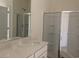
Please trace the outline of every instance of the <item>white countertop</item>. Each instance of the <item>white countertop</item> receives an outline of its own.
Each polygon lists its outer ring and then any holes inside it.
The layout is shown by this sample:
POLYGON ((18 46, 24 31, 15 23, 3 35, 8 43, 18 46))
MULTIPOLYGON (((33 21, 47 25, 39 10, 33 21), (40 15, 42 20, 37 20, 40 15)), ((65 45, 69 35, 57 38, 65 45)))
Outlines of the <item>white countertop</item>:
POLYGON ((6 58, 4 57, 9 58, 24 58, 32 55, 39 49, 48 44, 45 42, 33 40, 21 39, 17 39, 19 40, 15 40, 4 42, 4 44, 2 43, 0 43, 1 44, 0 47, 0 57, 4 58, 2 57, 6 58))

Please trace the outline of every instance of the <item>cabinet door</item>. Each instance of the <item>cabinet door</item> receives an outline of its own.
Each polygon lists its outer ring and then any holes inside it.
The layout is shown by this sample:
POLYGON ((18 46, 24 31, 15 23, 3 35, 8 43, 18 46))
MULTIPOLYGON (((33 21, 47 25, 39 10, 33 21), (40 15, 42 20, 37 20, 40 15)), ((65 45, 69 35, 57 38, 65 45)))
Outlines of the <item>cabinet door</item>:
POLYGON ((48 42, 48 57, 55 57, 53 58, 58 57, 58 51, 59 47, 58 49, 60 42, 59 44, 60 38, 60 25, 61 19, 60 21, 61 17, 61 13, 57 12, 53 12, 55 13, 45 13, 44 15, 44 19, 43 24, 44 24, 43 28, 44 26, 43 31, 43 40, 48 42))

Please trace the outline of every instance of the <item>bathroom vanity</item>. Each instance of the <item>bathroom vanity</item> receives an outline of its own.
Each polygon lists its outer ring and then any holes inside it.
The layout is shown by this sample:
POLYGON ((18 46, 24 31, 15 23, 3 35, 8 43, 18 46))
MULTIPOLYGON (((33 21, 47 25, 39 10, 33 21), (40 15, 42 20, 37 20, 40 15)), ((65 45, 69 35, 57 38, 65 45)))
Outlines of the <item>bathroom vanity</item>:
POLYGON ((43 42, 39 41, 41 42, 35 40, 35 41, 24 39, 16 39, 18 40, 13 40, 9 41, 5 42, 7 41, 0 42, 0 57, 2 58, 6 58, 4 57, 9 58, 46 58, 47 56, 47 42, 43 42), (3 45, 3 43, 4 43, 4 44, 3 45))

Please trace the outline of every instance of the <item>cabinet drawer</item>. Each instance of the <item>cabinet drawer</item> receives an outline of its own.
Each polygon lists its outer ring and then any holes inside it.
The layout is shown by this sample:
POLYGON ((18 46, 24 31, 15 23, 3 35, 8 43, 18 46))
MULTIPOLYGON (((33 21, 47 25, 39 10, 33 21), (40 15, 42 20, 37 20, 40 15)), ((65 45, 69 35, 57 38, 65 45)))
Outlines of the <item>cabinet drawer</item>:
POLYGON ((45 46, 40 49, 35 53, 35 57, 37 58, 43 54, 43 52, 44 54, 46 50, 47 52, 47 45, 45 46))

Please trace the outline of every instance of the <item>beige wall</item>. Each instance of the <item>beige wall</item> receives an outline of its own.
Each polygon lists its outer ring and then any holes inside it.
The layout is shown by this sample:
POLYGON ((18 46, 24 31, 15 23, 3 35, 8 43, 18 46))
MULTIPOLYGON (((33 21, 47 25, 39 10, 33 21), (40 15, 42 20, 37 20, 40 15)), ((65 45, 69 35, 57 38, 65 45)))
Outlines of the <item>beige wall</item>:
POLYGON ((50 9, 50 5, 49 7, 50 3, 50 0, 31 0, 31 10, 32 14, 31 19, 31 27, 32 25, 31 29, 32 28, 31 32, 32 30, 31 37, 33 39, 35 39, 42 40, 42 36, 43 26, 43 12, 51 10, 50 9))
POLYGON ((15 12, 20 13, 24 13, 24 12, 23 8, 27 10, 28 12, 28 0, 13 0, 13 8, 15 12))
POLYGON ((79 0, 52 0, 51 9, 51 11, 60 11, 67 10, 65 11, 69 10, 67 11, 72 10, 70 11, 75 10, 79 10, 79 0))
POLYGON ((9 7, 11 3, 11 0, 0 0, 0 6, 9 7))

